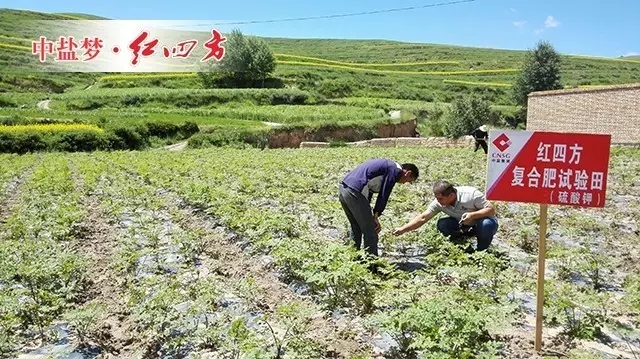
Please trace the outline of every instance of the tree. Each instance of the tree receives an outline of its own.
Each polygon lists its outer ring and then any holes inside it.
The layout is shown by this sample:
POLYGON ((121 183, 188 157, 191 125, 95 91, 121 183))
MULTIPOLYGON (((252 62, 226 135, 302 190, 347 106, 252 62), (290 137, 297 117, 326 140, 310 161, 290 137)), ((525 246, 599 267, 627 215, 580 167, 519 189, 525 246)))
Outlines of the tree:
POLYGON ((265 41, 256 37, 246 36, 238 29, 235 29, 226 36, 227 40, 224 44, 225 50, 224 58, 220 62, 217 67, 200 74, 205 87, 213 87, 222 83, 226 83, 231 86, 236 87, 252 87, 256 82, 260 82, 262 87, 264 87, 264 80, 269 77, 276 67, 275 57, 265 41), (218 72, 214 75, 212 72, 218 72))
POLYGON ((469 134, 475 129, 483 124, 490 122, 492 111, 490 103, 476 96, 459 98, 452 103, 444 128, 444 135, 451 138, 458 138, 469 134))
POLYGON ((523 68, 513 87, 513 96, 516 103, 524 108, 527 108, 528 94, 535 91, 541 91, 562 89, 563 87, 561 80, 561 60, 560 56, 549 42, 542 41, 537 44, 535 50, 527 52, 523 68))

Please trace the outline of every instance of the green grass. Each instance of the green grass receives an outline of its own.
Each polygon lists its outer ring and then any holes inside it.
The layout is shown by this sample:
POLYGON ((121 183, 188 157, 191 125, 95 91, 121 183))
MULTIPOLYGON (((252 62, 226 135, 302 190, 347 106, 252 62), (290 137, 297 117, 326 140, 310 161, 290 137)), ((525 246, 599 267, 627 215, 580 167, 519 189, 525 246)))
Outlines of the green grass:
POLYGON ((159 109, 129 108, 121 110, 111 108, 91 111, 84 111, 29 109, 0 109, 0 116, 21 116, 27 118, 77 119, 82 121, 95 122, 107 121, 112 122, 127 122, 131 123, 162 119, 174 122, 193 121, 199 124, 221 124, 225 123, 239 125, 263 121, 290 124, 306 122, 353 122, 382 120, 386 118, 384 111, 375 108, 347 107, 334 105, 318 106, 283 106, 253 106, 229 107, 186 109, 159 109))
MULTIPOLYGON (((509 92, 525 57, 524 51, 477 48, 432 44, 418 44, 378 40, 299 39, 265 38, 276 57, 277 67, 269 86, 283 86, 277 89, 204 89, 197 73, 43 73, 41 64, 30 52, 31 41, 41 35, 42 29, 30 27, 33 20, 100 19, 94 15, 72 13, 56 14, 0 9, 0 116, 22 119, 29 123, 44 118, 60 121, 78 121, 92 123, 139 123, 149 121, 192 122, 218 128, 263 128, 262 120, 290 125, 315 127, 328 124, 349 124, 368 125, 387 121, 389 110, 402 110, 404 119, 413 115, 422 119, 449 107, 449 103, 460 97, 477 95, 491 103, 496 114, 490 123, 499 124, 517 112, 509 92), (51 99, 49 111, 36 108, 37 103, 44 99, 51 99)), ((609 59, 562 55, 562 73, 565 86, 588 86, 640 82, 640 61, 631 58, 609 59)), ((193 33, 196 38, 208 39, 208 33, 193 33)), ((430 124, 422 120, 420 126, 430 128, 430 124)))
MULTIPOLYGON (((377 40, 349 40, 265 38, 278 60, 275 76, 284 80, 286 85, 332 97, 370 97, 393 98, 434 102, 451 102, 457 95, 478 94, 496 105, 513 105, 508 91, 524 58, 524 51, 491 49, 429 44, 418 44, 377 40), (495 70, 500 72, 482 72, 495 70)), ((562 55, 563 82, 568 86, 585 85, 599 85, 640 82, 640 61, 628 58, 618 59, 607 59, 562 55)), ((30 80, 24 80, 24 74, 15 74, 5 71, 0 79, 0 88, 10 91, 48 91, 59 92, 60 88, 67 89, 79 89, 88 86, 106 74, 32 74, 30 80)), ((19 24, 26 20, 69 19, 68 16, 11 10, 0 10, 0 46, 30 46, 30 40, 38 35, 37 29, 26 29, 19 24)), ((152 74, 114 77, 107 73, 108 77, 95 84, 100 87, 139 87, 194 88, 202 86, 194 74, 179 74, 173 77, 147 77, 152 74)), ((0 56, 0 65, 11 70, 12 65, 41 66, 27 50, 11 47, 3 47, 0 56)), ((84 14, 67 14, 73 17, 95 18, 84 14)))
POLYGON ((260 122, 203 115, 195 115, 176 113, 137 111, 133 110, 125 111, 114 110, 84 111, 71 111, 32 109, 25 110, 9 109, 0 109, 0 118, 5 117, 19 118, 23 121, 27 122, 31 120, 47 118, 63 122, 77 122, 103 124, 110 123, 122 123, 135 124, 147 122, 164 121, 179 123, 183 123, 186 121, 191 121, 201 125, 207 125, 251 127, 264 127, 265 125, 260 122))

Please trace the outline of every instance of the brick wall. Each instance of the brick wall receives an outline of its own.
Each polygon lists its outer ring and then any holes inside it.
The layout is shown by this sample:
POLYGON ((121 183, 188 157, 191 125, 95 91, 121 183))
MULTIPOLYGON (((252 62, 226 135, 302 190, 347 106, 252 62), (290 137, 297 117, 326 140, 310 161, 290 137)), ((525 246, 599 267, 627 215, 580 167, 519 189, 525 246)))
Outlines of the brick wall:
POLYGON ((579 132, 612 134, 612 144, 640 144, 640 84, 630 84, 587 89, 574 89, 534 92, 530 94, 528 99, 527 130, 542 130, 561 132, 579 132))

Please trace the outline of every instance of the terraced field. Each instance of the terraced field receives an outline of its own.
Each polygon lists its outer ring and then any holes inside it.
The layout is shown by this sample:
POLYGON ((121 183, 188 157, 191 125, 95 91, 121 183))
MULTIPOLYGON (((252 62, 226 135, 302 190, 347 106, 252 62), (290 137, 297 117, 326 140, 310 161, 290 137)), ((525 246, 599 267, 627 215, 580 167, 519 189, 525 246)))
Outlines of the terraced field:
MULTIPOLYGON (((497 105, 511 105, 508 90, 522 64, 524 51, 514 51, 367 40, 303 40, 267 38, 267 42, 276 56, 278 66, 274 77, 282 79, 286 85, 332 97, 369 97, 419 100, 431 102, 449 102, 458 94, 479 93, 497 105)), ((0 83, 9 89, 29 88, 42 90, 46 88, 81 88, 89 85, 111 87, 202 87, 201 83, 195 73, 177 74, 55 74, 48 85, 36 76, 29 80, 20 75, 5 74, 0 83)), ((640 62, 636 59, 606 59, 575 56, 563 56, 563 77, 566 86, 589 86, 636 82, 640 81, 640 62)), ((20 23, 29 20, 54 19, 69 19, 69 14, 64 16, 9 10, 0 10, 0 46, 5 50, 0 57, 0 62, 9 65, 30 62, 35 66, 37 62, 30 52, 31 41, 39 35, 32 31, 21 30, 20 23)), ((72 19, 78 19, 86 15, 73 15, 72 19)), ((204 39, 208 34, 202 33, 204 39)))
MULTIPOLYGON (((4 9, 0 11, 0 92, 0 124, 67 123, 82 123, 101 126, 134 126, 160 122, 181 126, 187 123, 196 123, 201 132, 231 133, 233 137, 264 133, 275 126, 290 126, 307 129, 351 126, 366 132, 379 125, 418 118, 419 132, 425 136, 441 136, 437 118, 455 98, 478 95, 491 103, 494 111, 489 124, 498 127, 513 123, 518 111, 510 97, 510 89, 524 59, 524 52, 386 41, 265 39, 276 57, 277 68, 265 85, 270 89, 203 89, 204 81, 198 73, 46 73, 34 71, 40 65, 31 51, 31 41, 39 36, 39 30, 23 26, 32 20, 99 19, 95 16, 78 14, 52 14, 4 9), (401 119, 392 120, 388 113, 395 110, 401 111, 401 119)), ((562 67, 564 84, 568 87, 640 82, 640 61, 633 59, 602 59, 563 55, 562 67)), ((183 141, 184 137, 166 136, 152 142, 157 146, 183 141)), ((206 32, 196 36, 207 37, 206 32)))

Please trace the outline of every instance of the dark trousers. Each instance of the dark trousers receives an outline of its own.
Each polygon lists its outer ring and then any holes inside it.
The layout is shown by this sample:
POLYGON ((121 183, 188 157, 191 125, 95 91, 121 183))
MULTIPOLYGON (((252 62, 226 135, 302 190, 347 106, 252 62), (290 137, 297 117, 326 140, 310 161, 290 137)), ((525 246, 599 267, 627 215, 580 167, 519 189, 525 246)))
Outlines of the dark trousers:
MULTIPOLYGON (((472 225, 478 242, 477 245, 477 250, 480 251, 487 249, 490 245, 499 227, 497 219, 494 217, 486 217, 475 221, 472 225)), ((452 237, 450 239, 460 239, 461 235, 459 222, 457 219, 450 217, 445 217, 438 220, 437 224, 437 228, 443 235, 452 237)))
POLYGON ((488 152, 488 147, 486 141, 482 140, 480 141, 476 140, 475 145, 474 153, 475 152, 479 149, 480 145, 483 149, 485 154, 489 153, 488 152))
POLYGON ((339 188, 339 200, 351 226, 350 237, 357 249, 361 249, 363 235, 364 237, 364 247, 367 252, 378 257, 378 236, 375 230, 375 226, 372 212, 369 202, 362 193, 356 191, 340 183, 339 188))

